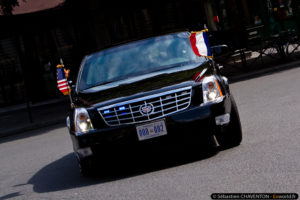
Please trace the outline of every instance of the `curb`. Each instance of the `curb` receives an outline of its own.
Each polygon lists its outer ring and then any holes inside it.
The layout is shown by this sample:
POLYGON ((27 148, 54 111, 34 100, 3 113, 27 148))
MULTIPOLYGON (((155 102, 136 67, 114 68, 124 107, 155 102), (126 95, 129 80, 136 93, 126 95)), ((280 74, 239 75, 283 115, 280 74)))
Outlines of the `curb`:
POLYGON ((232 83, 233 83, 246 80, 252 78, 256 78, 265 75, 271 74, 273 73, 282 71, 298 67, 300 67, 300 61, 296 61, 292 62, 267 68, 250 72, 243 74, 232 76, 233 77, 229 76, 228 78, 231 84, 232 83))
MULTIPOLYGON (((58 99, 50 100, 45 102, 41 102, 36 104, 31 104, 30 102, 30 106, 31 110, 33 108, 40 107, 46 105, 50 105, 58 103, 67 102, 69 101, 69 98, 60 98, 58 99)), ((22 104, 11 108, 10 107, 6 108, 0 108, 0 114, 4 114, 15 111, 20 110, 24 110, 28 109, 27 105, 26 104, 22 104)))
POLYGON ((2 138, 14 135, 23 133, 28 131, 35 130, 51 126, 59 124, 61 124, 65 123, 65 119, 57 119, 53 120, 39 123, 35 123, 31 124, 21 127, 10 129, 6 131, 2 132, 0 132, 0 138, 2 138))

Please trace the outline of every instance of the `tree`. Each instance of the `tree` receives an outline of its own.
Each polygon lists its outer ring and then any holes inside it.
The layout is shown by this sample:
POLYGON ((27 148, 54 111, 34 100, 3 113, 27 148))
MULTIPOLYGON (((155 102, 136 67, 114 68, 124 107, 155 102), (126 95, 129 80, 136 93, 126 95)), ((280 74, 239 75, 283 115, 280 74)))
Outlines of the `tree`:
POLYGON ((19 6, 19 2, 18 1, 20 0, 0 0, 0 13, 4 15, 12 15, 13 8, 17 6, 19 6))

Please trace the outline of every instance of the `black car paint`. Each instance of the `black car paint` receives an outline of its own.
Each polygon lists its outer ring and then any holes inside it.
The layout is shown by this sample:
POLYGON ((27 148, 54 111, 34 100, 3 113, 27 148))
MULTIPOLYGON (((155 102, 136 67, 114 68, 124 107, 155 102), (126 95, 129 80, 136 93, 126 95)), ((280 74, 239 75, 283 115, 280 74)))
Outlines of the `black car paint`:
MULTIPOLYGON (((123 84, 116 86, 107 86, 105 90, 101 90, 97 91, 97 87, 95 92, 89 92, 90 90, 81 91, 77 91, 72 93, 72 97, 75 107, 85 107, 88 111, 91 116, 92 120, 96 118, 98 120, 92 123, 98 128, 103 128, 102 124, 97 112, 96 108, 116 103, 117 102, 123 102, 128 100, 150 95, 166 91, 180 88, 188 86, 196 86, 200 84, 195 82, 193 78, 197 72, 201 72, 205 69, 207 69, 204 76, 217 75, 217 70, 211 60, 206 60, 206 62, 195 63, 190 65, 189 70, 180 71, 183 68, 187 66, 177 66, 163 70, 155 76, 149 76, 148 78, 137 81, 132 83, 132 79, 128 79, 131 83, 127 83, 128 80, 123 80, 123 84), (102 126, 97 126, 100 124, 102 126)), ((200 87, 193 91, 200 95, 194 95, 194 98, 192 98, 192 105, 194 104, 199 105, 201 100, 200 87)), ((72 116, 74 109, 72 109, 69 116, 72 116)), ((222 88, 222 92, 225 92, 225 88, 222 88)), ((223 80, 219 77, 218 77, 219 81, 223 80)))
POLYGON ((224 127, 215 125, 215 117, 227 113, 231 113, 232 102, 230 96, 229 86, 223 79, 216 64, 210 59, 205 59, 205 61, 197 63, 192 63, 185 65, 173 66, 157 72, 146 74, 144 78, 136 79, 132 77, 119 81, 98 86, 81 91, 73 87, 71 95, 72 101, 74 105, 71 109, 69 117, 71 122, 69 130, 75 153, 79 148, 91 147, 94 155, 99 154, 99 146, 103 149, 117 147, 121 145, 129 146, 134 145, 141 146, 158 142, 182 142, 184 136, 192 140, 197 141, 200 136, 207 135, 212 135, 217 131, 221 132, 224 127), (110 127, 105 123, 97 110, 97 108, 142 97, 167 91, 185 87, 192 86, 192 98, 190 106, 186 110, 163 117, 166 123, 168 133, 166 136, 162 136, 143 141, 139 141, 136 131, 136 124, 126 125, 122 125, 115 127, 110 127), (205 71, 204 76, 209 76, 214 75, 219 83, 224 98, 221 102, 203 105, 203 96, 201 83, 193 81, 194 74, 205 71), (75 136, 74 119, 74 110, 78 107, 83 107, 87 109, 93 125, 94 129, 80 136, 75 136))
POLYGON ((135 77, 122 80, 122 84, 113 84, 109 83, 104 89, 97 89, 97 86, 93 88, 82 91, 77 90, 77 94, 73 97, 76 98, 76 105, 86 107, 97 105, 95 106, 100 106, 104 104, 112 104, 113 102, 124 101, 127 97, 131 98, 133 94, 136 99, 137 95, 135 94, 142 94, 139 96, 143 96, 146 92, 155 90, 171 86, 173 86, 169 89, 176 89, 175 85, 183 83, 189 81, 193 82, 193 77, 197 72, 201 72, 205 69, 208 69, 204 75, 211 75, 215 73, 212 61, 207 60, 206 62, 202 62, 190 64, 189 65, 177 66, 156 72, 154 72, 155 76, 150 76, 150 74, 145 78, 137 81, 133 81, 135 77), (189 70, 181 70, 185 67, 189 67, 189 70))
MULTIPOLYGON (((190 107, 184 111, 170 115, 165 118, 168 132, 168 137, 176 137, 178 130, 175 132, 177 125, 184 127, 184 125, 192 123, 194 121, 199 124, 203 124, 203 130, 206 127, 215 127, 214 116, 220 115, 226 113, 230 113, 231 107, 231 102, 229 98, 229 92, 221 77, 218 74, 218 70, 212 60, 206 60, 208 62, 200 63, 190 70, 184 71, 178 71, 171 73, 167 73, 173 69, 165 70, 155 77, 128 84, 123 84, 116 87, 110 88, 96 92, 83 92, 73 93, 73 98, 75 103, 75 107, 85 107, 88 111, 95 130, 80 136, 75 136, 74 128, 74 124, 71 123, 70 132, 75 152, 78 148, 90 147, 95 148, 94 147, 101 144, 102 147, 110 143, 112 144, 116 142, 127 143, 127 142, 135 144, 140 143, 147 143, 147 141, 139 142, 136 132, 135 125, 124 125, 116 127, 110 127, 106 125, 96 109, 99 107, 141 97, 187 86, 192 86, 192 101, 190 107), (220 84, 221 90, 225 97, 223 101, 219 103, 205 106, 200 106, 202 102, 202 85, 193 80, 193 76, 198 72, 202 72, 206 68, 205 76, 215 75, 220 84)), ((74 109, 72 109, 70 113, 70 121, 72 122, 74 109)), ((212 134, 212 130, 208 131, 202 131, 206 134, 212 134)), ((162 137, 153 140, 160 140, 162 137)), ((177 68, 184 67, 185 66, 180 66, 177 68)))
MULTIPOLYGON (((167 116, 165 119, 168 132, 168 136, 167 136, 170 140, 178 138, 176 139, 182 140, 182 134, 189 134, 191 139, 194 137, 199 138, 205 136, 212 135, 215 130, 212 129, 216 127, 215 124, 214 117, 226 113, 230 113, 231 107, 231 101, 229 97, 225 96, 224 100, 219 103, 203 106, 192 106, 188 109, 184 111, 167 116), (202 127, 197 131, 195 131, 194 127, 202 127)), ((116 127, 109 127, 107 126, 100 129, 96 129, 85 135, 75 136, 75 134, 71 134, 71 136, 75 152, 79 148, 91 147, 96 149, 97 146, 104 148, 110 145, 126 144, 129 146, 142 144, 152 142, 150 141, 139 141, 136 132, 136 125, 123 125, 116 127)), ((151 139, 152 140, 161 140, 164 136, 160 136, 162 137, 151 139)))

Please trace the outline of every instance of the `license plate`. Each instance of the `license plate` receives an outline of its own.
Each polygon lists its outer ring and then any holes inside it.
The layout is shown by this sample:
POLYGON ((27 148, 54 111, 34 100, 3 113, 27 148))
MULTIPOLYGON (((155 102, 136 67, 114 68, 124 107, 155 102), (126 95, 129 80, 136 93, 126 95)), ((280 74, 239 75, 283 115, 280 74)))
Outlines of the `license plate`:
POLYGON ((165 122, 164 120, 160 120, 158 121, 154 121, 156 122, 149 123, 142 125, 136 127, 137 132, 138 136, 138 137, 140 141, 150 139, 156 137, 162 136, 167 134, 167 132, 165 122))

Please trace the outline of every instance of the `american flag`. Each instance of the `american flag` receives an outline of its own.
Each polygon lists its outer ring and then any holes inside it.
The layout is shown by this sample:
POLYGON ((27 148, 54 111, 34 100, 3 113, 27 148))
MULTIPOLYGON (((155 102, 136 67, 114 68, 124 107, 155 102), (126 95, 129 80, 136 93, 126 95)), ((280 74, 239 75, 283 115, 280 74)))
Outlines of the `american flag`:
POLYGON ((63 67, 59 67, 58 69, 57 67, 57 80, 58 88, 64 95, 68 95, 70 90, 68 84, 66 77, 65 72, 63 67))

